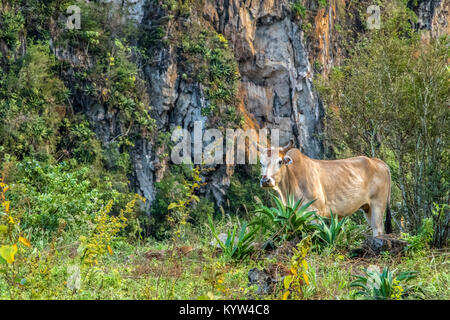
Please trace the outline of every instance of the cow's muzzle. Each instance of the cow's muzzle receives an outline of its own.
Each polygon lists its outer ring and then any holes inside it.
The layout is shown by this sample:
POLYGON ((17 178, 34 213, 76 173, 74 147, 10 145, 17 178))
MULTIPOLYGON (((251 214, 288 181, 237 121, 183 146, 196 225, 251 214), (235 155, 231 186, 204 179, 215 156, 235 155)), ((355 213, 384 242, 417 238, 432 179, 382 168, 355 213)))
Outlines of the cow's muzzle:
POLYGON ((263 188, 272 188, 274 187, 273 180, 270 178, 266 176, 263 176, 260 181, 260 186, 263 188))

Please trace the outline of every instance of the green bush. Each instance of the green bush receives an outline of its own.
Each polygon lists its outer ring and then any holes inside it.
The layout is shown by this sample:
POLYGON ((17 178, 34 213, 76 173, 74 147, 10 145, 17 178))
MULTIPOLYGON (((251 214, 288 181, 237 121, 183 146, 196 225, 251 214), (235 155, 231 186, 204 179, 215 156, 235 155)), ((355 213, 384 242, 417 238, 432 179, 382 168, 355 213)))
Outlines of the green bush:
POLYGON ((227 238, 224 242, 219 238, 212 219, 212 215, 208 215, 208 225, 215 239, 222 249, 222 254, 226 257, 230 259, 234 259, 239 260, 243 259, 249 255, 253 250, 253 244, 257 233, 260 227, 255 227, 247 231, 248 224, 244 222, 241 227, 239 233, 237 233, 237 225, 234 226, 232 231, 227 231, 227 238))
POLYGON ((272 198, 270 192, 266 189, 260 187, 259 184, 260 164, 256 165, 237 165, 233 174, 230 179, 230 186, 227 191, 227 204, 224 209, 227 212, 231 214, 236 214, 242 217, 251 218, 246 216, 255 211, 260 202, 267 204, 271 204, 272 198))
POLYGON ((6 10, 6 8, 0 12, 0 40, 6 41, 5 42, 13 51, 18 44, 19 42, 19 32, 24 28, 24 24, 25 20, 23 16, 20 12, 16 12, 14 9, 6 10))
POLYGON ((294 201, 294 197, 289 195, 285 206, 278 197, 272 196, 276 206, 271 208, 263 205, 259 205, 255 212, 259 216, 251 223, 261 227, 266 238, 268 236, 273 239, 287 240, 313 230, 313 226, 311 223, 316 211, 307 211, 309 206, 315 201, 311 201, 305 204, 302 204, 303 200, 294 201))
POLYGON ((401 282, 410 280, 416 276, 416 272, 412 271, 404 272, 400 273, 396 276, 394 276, 395 270, 391 272, 386 266, 381 273, 375 269, 368 268, 364 270, 365 275, 355 277, 358 278, 350 284, 350 287, 356 287, 361 289, 354 294, 365 297, 366 299, 385 300, 391 299, 400 300, 409 292, 408 288, 405 288, 400 285, 401 282))
POLYGON ((297 2, 291 3, 291 9, 294 13, 295 14, 300 17, 305 18, 306 14, 306 7, 299 1, 295 1, 297 2))
POLYGON ((8 72, 0 73, 0 137, 4 152, 12 154, 19 158, 35 154, 47 154, 55 152, 55 146, 57 142, 58 130, 61 120, 61 115, 65 109, 62 104, 67 96, 67 91, 62 81, 55 77, 54 69, 56 62, 48 47, 48 43, 37 43, 28 45, 27 54, 22 58, 11 61, 8 72))
POLYGON ((205 86, 204 90, 209 103, 209 107, 202 110, 203 115, 213 115, 220 116, 216 120, 224 124, 230 123, 241 124, 242 119, 236 111, 239 74, 237 64, 233 52, 229 49, 227 39, 222 35, 210 30, 206 30, 197 26, 193 26, 182 36, 180 52, 185 61, 183 65, 187 75, 205 86))
POLYGON ((328 224, 322 216, 316 215, 316 216, 319 221, 319 223, 315 225, 316 230, 318 231, 316 235, 319 240, 319 244, 323 246, 334 247, 338 245, 343 241, 346 234, 346 226, 349 221, 347 217, 342 218, 339 222, 339 217, 331 212, 330 215, 330 223, 328 224))
POLYGON ((424 218, 418 232, 416 235, 411 235, 407 233, 402 233, 402 238, 408 242, 408 244, 405 248, 407 253, 414 253, 422 251, 429 248, 432 243, 434 231, 432 218, 424 218))
POLYGON ((126 201, 128 197, 113 189, 108 190, 107 185, 103 186, 103 190, 95 188, 89 180, 91 172, 87 167, 75 167, 68 162, 62 162, 56 165, 40 162, 30 159, 25 159, 17 165, 18 176, 15 183, 11 188, 11 199, 23 213, 20 226, 32 236, 33 241, 48 239, 61 225, 65 225, 64 229, 71 234, 77 234, 86 230, 89 219, 96 211, 110 199, 120 203, 126 201))

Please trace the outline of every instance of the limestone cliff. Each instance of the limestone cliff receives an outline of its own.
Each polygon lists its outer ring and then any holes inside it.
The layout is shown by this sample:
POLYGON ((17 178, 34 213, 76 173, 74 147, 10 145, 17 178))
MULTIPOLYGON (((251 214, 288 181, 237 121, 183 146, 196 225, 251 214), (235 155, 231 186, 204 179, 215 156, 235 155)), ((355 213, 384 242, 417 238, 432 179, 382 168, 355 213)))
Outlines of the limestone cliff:
MULTIPOLYGON (((277 128, 281 130, 280 143, 285 143, 291 138, 295 138, 298 146, 308 155, 317 158, 322 155, 323 149, 319 136, 321 132, 321 120, 323 109, 319 99, 312 86, 313 73, 305 45, 304 33, 293 16, 288 1, 284 0, 278 1, 227 1, 205 1, 190 10, 194 11, 182 22, 189 26, 197 20, 225 36, 238 64, 240 77, 239 84, 239 100, 240 112, 245 115, 244 127, 261 128, 277 128)), ((178 126, 192 130, 194 121, 201 121, 208 127, 207 120, 201 113, 201 109, 209 103, 206 99, 201 86, 197 83, 188 83, 182 79, 175 46, 171 44, 159 48, 154 54, 156 61, 144 67, 144 71, 149 84, 150 101, 159 131, 168 131, 178 126)), ((150 198, 153 193, 151 182, 161 178, 162 172, 166 166, 166 160, 153 166, 154 151, 150 142, 143 142, 140 150, 133 155, 135 164, 137 184, 144 195, 150 198)), ((209 189, 219 205, 223 201, 232 167, 219 166, 209 179, 209 189)), ((149 2, 145 7, 145 11, 141 24, 150 31, 154 22, 164 18, 164 13, 157 3, 149 2)), ((170 30, 174 30, 173 21, 166 25, 166 36, 170 37, 170 30)))

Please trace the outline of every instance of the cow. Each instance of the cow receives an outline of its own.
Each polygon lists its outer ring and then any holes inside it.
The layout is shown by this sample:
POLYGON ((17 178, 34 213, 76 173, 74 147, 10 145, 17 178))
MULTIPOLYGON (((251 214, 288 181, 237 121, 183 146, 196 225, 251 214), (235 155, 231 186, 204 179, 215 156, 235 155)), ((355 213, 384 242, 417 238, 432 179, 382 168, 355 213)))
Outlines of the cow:
POLYGON ((341 217, 349 216, 360 209, 364 211, 367 220, 372 229, 374 238, 383 234, 383 216, 387 207, 386 219, 384 227, 387 234, 392 232, 390 205, 389 207, 390 198, 391 178, 388 165, 380 159, 363 156, 337 160, 318 160, 310 158, 302 153, 299 149, 293 147, 293 139, 287 146, 264 148, 257 144, 260 154, 261 170, 262 177, 260 181, 260 187, 274 189, 285 205, 288 195, 292 195, 295 200, 314 201, 310 208, 323 217, 330 217, 330 212, 341 217))

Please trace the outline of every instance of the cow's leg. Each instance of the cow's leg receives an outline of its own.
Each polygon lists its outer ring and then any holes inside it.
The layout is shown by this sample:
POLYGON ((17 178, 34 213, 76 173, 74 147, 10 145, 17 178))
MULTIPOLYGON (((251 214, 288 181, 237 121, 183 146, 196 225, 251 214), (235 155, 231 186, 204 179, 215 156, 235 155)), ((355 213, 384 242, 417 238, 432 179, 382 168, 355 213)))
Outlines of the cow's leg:
POLYGON ((375 203, 374 203, 370 205, 370 209, 368 214, 365 216, 370 220, 370 224, 373 232, 373 236, 376 237, 381 235, 384 233, 383 226, 383 218, 384 210, 382 205, 375 203))
POLYGON ((370 208, 368 204, 363 205, 360 209, 361 210, 364 212, 367 223, 371 226, 371 217, 370 208))

